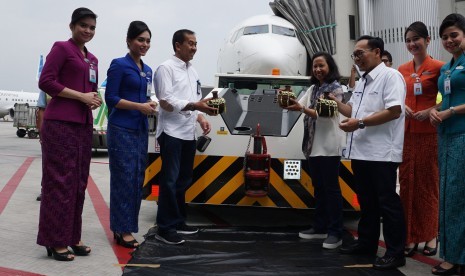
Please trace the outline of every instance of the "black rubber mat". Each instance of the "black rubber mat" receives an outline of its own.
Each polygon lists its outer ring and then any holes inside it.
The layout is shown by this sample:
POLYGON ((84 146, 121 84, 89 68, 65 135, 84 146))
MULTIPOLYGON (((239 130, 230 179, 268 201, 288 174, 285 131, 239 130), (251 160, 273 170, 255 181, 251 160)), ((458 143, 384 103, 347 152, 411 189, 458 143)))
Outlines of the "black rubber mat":
MULTIPOLYGON (((377 271, 372 268, 350 268, 345 266, 360 264, 369 264, 373 262, 373 258, 358 256, 342 255, 336 250, 322 249, 322 240, 304 240, 299 238, 297 232, 302 229, 288 227, 284 228, 236 227, 221 228, 217 227, 201 228, 199 233, 192 235, 185 235, 186 243, 182 245, 169 245, 159 242, 154 238, 155 228, 150 229, 139 249, 135 251, 129 264, 137 265, 146 264, 159 264, 160 268, 152 268, 140 266, 126 267, 123 274, 127 276, 132 275, 244 275, 252 276, 273 275, 341 275, 347 276, 354 275, 403 275, 399 270, 386 271, 377 271)), ((344 243, 353 238, 347 233, 344 238, 344 243)))

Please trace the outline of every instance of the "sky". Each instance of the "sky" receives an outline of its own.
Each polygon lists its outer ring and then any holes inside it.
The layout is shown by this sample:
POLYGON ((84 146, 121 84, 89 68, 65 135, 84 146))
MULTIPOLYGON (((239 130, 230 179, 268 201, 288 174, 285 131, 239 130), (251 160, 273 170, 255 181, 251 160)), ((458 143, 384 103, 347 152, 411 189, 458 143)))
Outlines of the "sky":
POLYGON ((192 62, 199 74, 202 85, 213 85, 219 51, 233 26, 252 16, 262 14, 274 14, 268 4, 274 0, 81 0, 16 0, 12 1, 0 0, 0 33, 2 37, 0 45, 0 89, 34 92, 38 91, 36 76, 40 54, 47 55, 55 41, 65 41, 71 37, 69 24, 73 10, 79 7, 87 7, 98 15, 96 33, 92 41, 86 44, 87 49, 99 58, 99 83, 105 79, 107 69, 112 59, 126 55, 127 49, 125 41, 128 26, 131 21, 138 20, 144 21, 152 31, 151 49, 143 59, 154 71, 160 63, 174 54, 171 43, 172 35, 176 30, 185 28, 193 30, 196 34, 198 45, 198 50, 192 62))

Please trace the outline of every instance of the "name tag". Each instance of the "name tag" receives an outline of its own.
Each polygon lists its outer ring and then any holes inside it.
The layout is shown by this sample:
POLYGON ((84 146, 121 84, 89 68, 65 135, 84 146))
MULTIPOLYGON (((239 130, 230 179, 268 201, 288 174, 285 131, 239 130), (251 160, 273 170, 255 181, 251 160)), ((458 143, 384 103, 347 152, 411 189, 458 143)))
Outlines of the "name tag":
POLYGON ((420 95, 422 95, 422 86, 421 82, 415 82, 414 85, 414 94, 415 96, 420 95))
POLYGON ((448 77, 445 81, 444 79, 444 95, 448 95, 451 94, 451 85, 450 80, 448 77))
POLYGON ((90 69, 89 67, 89 81, 92 83, 96 83, 97 81, 96 70, 91 67, 90 69))
POLYGON ((147 88, 146 95, 149 99, 151 97, 152 93, 152 83, 149 79, 147 82, 147 88))

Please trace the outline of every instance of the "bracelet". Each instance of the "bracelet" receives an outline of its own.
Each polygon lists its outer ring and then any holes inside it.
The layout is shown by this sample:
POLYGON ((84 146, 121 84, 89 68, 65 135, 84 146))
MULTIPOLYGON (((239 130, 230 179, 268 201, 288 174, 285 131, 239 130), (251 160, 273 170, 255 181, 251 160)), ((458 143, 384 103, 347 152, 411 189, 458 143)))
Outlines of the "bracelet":
POLYGON ((452 115, 455 115, 456 113, 456 111, 454 107, 452 106, 448 108, 450 109, 448 110, 450 110, 452 115))
POLYGON ((301 113, 305 113, 305 106, 302 106, 302 108, 300 110, 301 113))

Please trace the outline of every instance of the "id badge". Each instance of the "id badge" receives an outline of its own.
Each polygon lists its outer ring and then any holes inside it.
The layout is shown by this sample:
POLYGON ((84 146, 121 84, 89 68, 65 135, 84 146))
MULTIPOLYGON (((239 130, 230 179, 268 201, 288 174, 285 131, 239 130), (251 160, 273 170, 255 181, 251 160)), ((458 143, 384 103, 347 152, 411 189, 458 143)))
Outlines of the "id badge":
POLYGON ((197 80, 197 94, 200 95, 201 93, 201 85, 200 80, 197 80))
POLYGON ((415 82, 414 85, 414 94, 415 96, 420 95, 422 95, 422 86, 421 82, 415 82))
POLYGON ((445 81, 444 79, 444 95, 448 95, 451 94, 451 85, 450 80, 448 77, 445 81))
POLYGON ((95 83, 97 82, 96 71, 95 69, 91 68, 89 70, 89 80, 91 83, 95 83))
POLYGON ((149 79, 147 82, 147 88, 146 95, 149 99, 151 97, 152 93, 152 83, 149 79))

